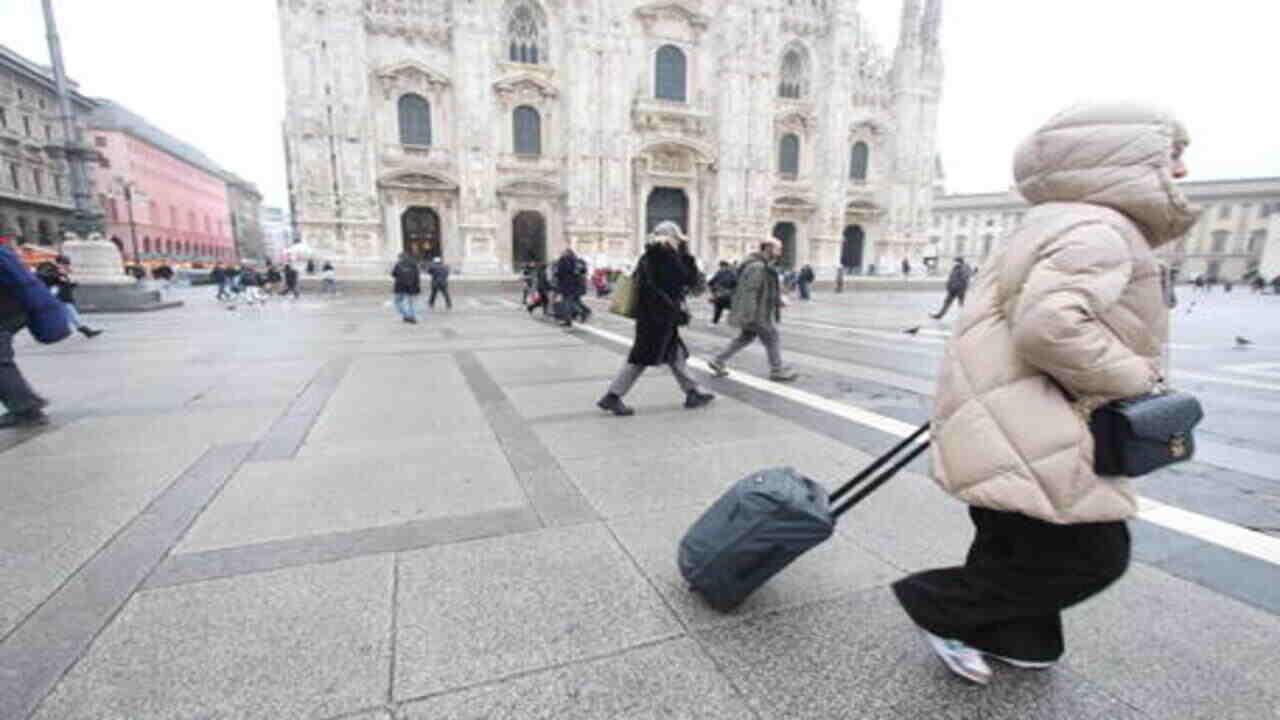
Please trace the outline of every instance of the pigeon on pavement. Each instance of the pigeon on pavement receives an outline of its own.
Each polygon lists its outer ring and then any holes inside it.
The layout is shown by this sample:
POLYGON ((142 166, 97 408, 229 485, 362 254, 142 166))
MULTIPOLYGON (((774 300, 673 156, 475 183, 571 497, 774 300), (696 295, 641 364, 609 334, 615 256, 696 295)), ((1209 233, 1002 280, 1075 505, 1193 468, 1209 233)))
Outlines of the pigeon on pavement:
POLYGON ((1237 347, 1245 347, 1251 345, 1252 341, 1246 338, 1239 336, 1238 335, 1235 339, 1237 347))
POLYGON ((918 326, 916 327, 910 328, 903 331, 905 335, 906 334, 914 336, 922 329, 918 326))

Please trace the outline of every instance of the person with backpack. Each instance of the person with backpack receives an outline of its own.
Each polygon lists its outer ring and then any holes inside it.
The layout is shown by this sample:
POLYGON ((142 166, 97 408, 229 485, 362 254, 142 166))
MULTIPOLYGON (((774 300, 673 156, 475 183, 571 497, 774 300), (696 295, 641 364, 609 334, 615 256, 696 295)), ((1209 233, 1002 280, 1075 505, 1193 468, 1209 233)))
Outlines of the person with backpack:
POLYGON ((51 291, 64 308, 70 328, 79 332, 89 339, 95 338, 104 331, 90 327, 83 322, 74 298, 74 289, 77 285, 70 279, 70 259, 64 255, 58 255, 55 263, 42 263, 38 269, 37 275, 51 291))
MULTIPOLYGON (((976 281, 974 302, 946 345, 930 429, 933 478, 949 494, 966 504, 976 532, 963 565, 910 574, 891 587, 930 648, 951 672, 980 685, 993 680, 989 659, 1026 671, 1053 667, 1065 653, 1062 612, 1104 591, 1127 572, 1132 543, 1126 522, 1138 513, 1139 500, 1126 478, 1097 473, 1091 412, 1110 401, 1145 396, 1163 386, 1161 348, 1167 343, 1171 296, 1157 250, 1189 232, 1198 216, 1176 182, 1188 174, 1181 155, 1190 141, 1184 127, 1167 111, 1128 102, 1076 105, 1053 116, 1018 147, 1013 165, 1018 192, 1032 206, 976 281)), ((1153 608, 1130 608, 1131 612, 1159 612, 1153 608)))
POLYGON ((690 254, 685 239, 676 223, 664 221, 656 227, 633 276, 636 285, 635 336, 627 361, 597 405, 600 409, 621 417, 634 415, 634 410, 625 404, 623 399, 648 366, 667 365, 685 396, 684 408, 692 409, 703 407, 715 399, 714 395, 702 392, 688 373, 687 361, 689 353, 679 334, 679 327, 689 323, 689 314, 685 306, 685 299, 697 283, 699 273, 695 259, 690 254))
POLYGON ((734 289, 737 283, 737 277, 730 263, 726 261, 721 261, 717 271, 708 282, 708 287, 711 291, 709 297, 713 307, 712 325, 718 324, 724 311, 730 307, 734 289))
MULTIPOLYGON (((43 411, 48 403, 33 390, 17 366, 13 344, 15 334, 26 326, 28 321, 27 314, 18 297, 16 289, 0 281, 0 405, 6 410, 0 417, 0 430, 48 425, 49 420, 43 411)), ((6 254, 5 264, 19 272, 27 272, 12 249, 10 236, 0 235, 0 253, 6 254)))
POLYGON ((393 288, 395 299, 395 305, 404 323, 417 324, 415 304, 416 297, 421 291, 420 285, 421 275, 417 262, 408 253, 401 253, 398 261, 391 271, 391 275, 394 281, 393 288))
POLYGON ((815 280, 816 276, 811 266, 807 264, 802 267, 799 273, 797 281, 801 301, 809 301, 811 298, 810 289, 812 284, 815 280))
POLYGON ((431 282, 431 291, 429 299, 429 306, 433 309, 438 294, 443 294, 447 309, 452 309, 452 303, 448 287, 450 271, 449 265, 443 263, 441 257, 434 257, 428 265, 427 269, 431 282))
POLYGON ((582 303, 582 297, 587 293, 587 266, 584 260, 574 252, 572 246, 567 245, 556 264, 554 272, 557 289, 561 297, 558 310, 561 324, 571 328, 574 317, 585 323, 592 312, 582 303))
POLYGON ((770 366, 769 378, 776 382, 791 382, 799 376, 795 371, 783 364, 779 336, 776 326, 783 303, 777 265, 784 247, 779 239, 770 238, 760 244, 759 251, 751 254, 741 265, 738 271, 738 282, 732 297, 729 323, 740 330, 740 334, 723 351, 707 363, 718 378, 729 374, 726 364, 731 357, 754 342, 758 338, 766 348, 770 366))

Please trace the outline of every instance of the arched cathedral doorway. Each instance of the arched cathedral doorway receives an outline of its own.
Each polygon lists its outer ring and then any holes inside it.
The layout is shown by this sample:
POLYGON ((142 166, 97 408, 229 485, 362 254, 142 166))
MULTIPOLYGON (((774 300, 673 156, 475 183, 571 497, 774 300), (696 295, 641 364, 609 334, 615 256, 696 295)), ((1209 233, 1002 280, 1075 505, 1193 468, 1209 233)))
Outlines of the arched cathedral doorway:
POLYGON ((534 211, 521 211, 512 218, 512 264, 514 272, 518 272, 529 263, 537 264, 546 262, 546 221, 541 213, 534 211))
POLYGON ((442 256, 442 243, 440 235, 440 221, 439 216, 434 209, 427 207, 411 207, 402 214, 401 221, 403 244, 403 251, 421 263, 437 256, 442 256))
POLYGON ((843 241, 841 253, 841 265, 844 269, 860 273, 863 263, 865 235, 863 228, 859 225, 850 225, 845 228, 843 234, 843 241))
POLYGON ((781 263, 784 268, 795 268, 796 262, 796 225, 791 222, 779 222, 774 227, 772 236, 782 242, 783 250, 781 263))
POLYGON ((687 237, 689 230, 689 200, 684 190, 678 188, 658 187, 653 189, 648 198, 646 205, 646 236, 651 233, 658 224, 665 221, 675 222, 687 237))

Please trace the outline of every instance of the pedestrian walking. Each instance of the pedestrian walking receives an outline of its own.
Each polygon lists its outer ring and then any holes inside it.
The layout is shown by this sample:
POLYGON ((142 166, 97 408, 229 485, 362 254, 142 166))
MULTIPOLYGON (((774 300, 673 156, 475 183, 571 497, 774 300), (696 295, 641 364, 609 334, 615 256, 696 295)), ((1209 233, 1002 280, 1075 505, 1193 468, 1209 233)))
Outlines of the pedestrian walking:
POLYGON ((908 258, 904 257, 901 264, 902 272, 904 278, 908 278, 911 274, 912 266, 908 258))
POLYGON ((452 309, 452 302, 449 291, 450 266, 442 262, 441 257, 434 257, 427 266, 427 272, 429 276, 431 290, 429 300, 429 307, 434 309, 434 304, 438 295, 443 295, 447 309, 452 309))
POLYGON ((220 263, 216 263, 210 274, 210 281, 217 287, 216 300, 221 301, 226 300, 230 295, 228 291, 228 277, 226 268, 220 263))
POLYGON ((522 268, 521 274, 523 281, 522 297, 521 304, 527 307, 529 304, 529 296, 535 292, 537 288, 536 277, 538 266, 533 263, 526 263, 522 268))
POLYGON ((592 312, 583 303, 581 298, 586 294, 587 268, 585 261, 577 255, 572 246, 567 245, 554 266, 554 274, 557 291, 561 297, 557 313, 561 324, 567 327, 572 326, 572 321, 576 318, 585 323, 592 312))
POLYGON ((936 313, 929 315, 935 319, 941 319, 947 313, 953 302, 957 302, 962 309, 971 279, 971 272, 962 257, 956 257, 946 284, 946 297, 942 308, 936 313))
POLYGON ((684 407, 693 409, 708 405, 716 396, 701 391, 688 372, 687 360, 689 353, 679 333, 679 327, 688 324, 690 317, 685 305, 686 298, 698 282, 698 268, 680 228, 674 222, 664 221, 656 227, 634 273, 637 296, 635 311, 636 330, 633 343, 626 362, 604 396, 597 403, 598 407, 617 416, 632 416, 635 411, 622 400, 648 366, 667 365, 680 388, 685 394, 684 407))
POLYGON ((300 299, 300 294, 298 289, 299 279, 299 274, 292 264, 285 263, 283 273, 285 286, 282 295, 293 295, 294 299, 300 299))
MULTIPOLYGON (((33 390, 17 366, 13 343, 15 334, 27 325, 27 315, 14 290, 4 284, 0 284, 0 404, 5 412, 0 417, 0 429, 20 428, 47 425, 49 421, 43 410, 48 403, 33 390)), ((0 235, 0 253, 10 254, 10 265, 17 267, 20 263, 12 249, 10 236, 0 235)))
POLYGON ((807 264, 802 267, 797 280, 800 298, 803 302, 811 299, 810 289, 812 284, 816 278, 815 274, 811 266, 807 264))
POLYGON ((329 262, 325 262, 321 270, 321 278, 322 294, 331 295, 336 295, 337 291, 336 284, 336 272, 333 265, 329 262))
POLYGON ((393 288, 395 305, 404 323, 417 324, 415 301, 420 292, 421 273, 417 263, 412 256, 406 253, 401 253, 398 261, 391 271, 391 275, 394 281, 393 288))
POLYGON ((267 301, 262 289, 263 279, 252 264, 244 264, 239 271, 238 279, 245 301, 249 305, 263 305, 267 301))
POLYGON ((776 264, 784 251, 781 241, 771 237, 759 245, 759 251, 748 256, 738 270, 737 284, 732 297, 729 323, 740 330, 740 335, 708 363, 716 377, 728 376, 727 363, 731 357, 754 342, 758 338, 766 349, 770 366, 770 379, 779 382, 788 382, 796 379, 798 373, 783 364, 777 325, 783 303, 776 264))
POLYGON ((1094 471, 1094 442, 1087 422, 1092 410, 1110 400, 1146 395, 1159 387, 1169 308, 1163 273, 1153 251, 1190 230, 1197 217, 1173 181, 1187 175, 1181 156, 1189 140, 1184 128, 1167 113, 1130 103, 1079 105, 1058 114, 1019 147, 1014 164, 1018 191, 1033 206, 975 285, 975 304, 947 344, 932 424, 932 474, 943 489, 967 504, 976 532, 965 565, 913 574, 893 584, 895 594, 934 652, 956 674, 982 685, 992 678, 988 657, 1019 668, 1045 669, 1064 655, 1061 611, 1101 592, 1125 573, 1130 559, 1130 536, 1125 521, 1137 513, 1137 497, 1123 477, 1099 477, 1094 471))
POLYGON ((708 282, 710 293, 709 298, 713 306, 712 325, 718 324, 724 312, 731 307, 732 298, 737 282, 737 277, 731 264, 726 261, 721 261, 716 272, 708 282))
POLYGON ((262 278, 265 291, 267 295, 274 295, 278 294, 278 288, 283 278, 282 274, 276 266, 268 260, 265 272, 262 278))
POLYGON ((544 317, 548 315, 551 306, 554 289, 550 276, 549 264, 543 263, 535 266, 532 276, 535 286, 531 294, 535 301, 526 303, 525 308, 531 316, 535 309, 541 308, 544 317))
POLYGON ((59 254, 54 263, 42 263, 36 274, 63 306, 69 326, 73 331, 77 331, 92 340, 104 331, 89 327, 82 319, 74 298, 74 290, 77 285, 71 278, 71 263, 69 257, 59 254))

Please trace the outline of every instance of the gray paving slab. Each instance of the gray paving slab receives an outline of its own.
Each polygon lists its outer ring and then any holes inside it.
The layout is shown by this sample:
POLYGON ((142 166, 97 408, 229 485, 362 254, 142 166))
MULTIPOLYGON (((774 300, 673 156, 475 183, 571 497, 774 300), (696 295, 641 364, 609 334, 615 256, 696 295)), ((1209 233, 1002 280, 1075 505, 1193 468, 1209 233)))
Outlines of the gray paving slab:
POLYGON ((2 638, 174 480, 202 452, 196 447, 175 447, 171 451, 88 458, 80 456, 35 458, 21 463, 0 457, 0 634, 2 638))
POLYGON ((565 380, 617 373, 623 362, 618 355, 605 350, 579 344, 576 348, 527 350, 499 352, 478 352, 477 356, 486 369, 500 384, 525 382, 555 378, 565 380))
POLYGON ((98 720, 105 717, 139 720, 219 717, 240 719, 325 718, 378 706, 387 700, 391 649, 390 631, 393 559, 386 555, 152 591, 135 596, 34 716, 35 720, 98 720))
POLYGON ((434 548, 399 556, 395 699, 406 700, 563 664, 610 654, 639 644, 676 636, 681 628, 603 526, 585 525, 434 548))
POLYGON ((646 720, 654 718, 685 718, 737 720, 751 716, 750 710, 692 640, 678 639, 594 661, 580 663, 405 705, 402 713, 405 720, 526 720, 532 718, 567 720, 646 720))
POLYGON ((966 505, 943 493, 931 479, 912 473, 901 473, 844 516, 837 528, 838 532, 885 561, 904 570, 917 571, 935 567, 944 567, 962 563, 973 538, 973 530, 966 505))
POLYGON ((1112 589, 1068 615, 1069 638, 1066 661, 1069 668, 1159 718, 1213 718, 1217 720, 1275 718, 1280 712, 1280 667, 1275 660, 1276 648, 1280 647, 1280 618, 1152 568, 1137 566, 1112 589))
POLYGON ((954 677, 933 655, 887 589, 878 589, 794 609, 757 615, 743 621, 695 631, 698 638, 716 663, 762 718, 782 720, 864 718, 1047 719, 1074 720, 1079 718, 1139 720, 1147 717, 1119 699, 1071 673, 1059 670, 1037 673, 999 667, 991 685, 982 689, 954 677))
POLYGON ((216 447, 207 452, 115 536, 0 642, 0 717, 25 718, 94 642, 99 632, 121 608, 168 551, 250 451, 250 445, 216 447))
POLYGON ((527 501, 504 454, 497 447, 471 446, 440 452, 409 449, 378 456, 346 455, 300 458, 293 461, 246 463, 190 531, 177 550, 181 552, 193 552, 366 529, 428 519, 523 507, 527 501))
MULTIPOLYGON (((604 417, 595 404, 606 392, 613 375, 604 375, 588 380, 562 381, 551 383, 504 385, 504 390, 521 415, 531 421, 576 414, 583 418, 595 419, 604 417)), ((643 376, 626 398, 626 403, 645 415, 655 412, 673 412, 682 408, 684 396, 667 373, 655 370, 643 376)), ((615 356, 614 363, 619 363, 615 356)))
POLYGON ((183 445, 199 444, 206 447, 223 444, 252 442, 262 435, 279 414, 276 408, 250 408, 243 409, 190 410, 146 417, 130 416, 97 417, 81 419, 31 440, 6 452, 6 457, 16 459, 55 455, 87 455, 94 456, 120 453, 155 451, 183 445))
POLYGON ((255 544, 210 551, 170 555, 147 580, 145 588, 157 588, 317 563, 330 562, 375 554, 406 551, 470 540, 529 532, 543 527, 539 517, 528 507, 464 515, 455 515, 347 532, 255 544))
POLYGON ((832 489, 867 463, 864 453, 803 430, 797 430, 765 441, 748 440, 648 455, 606 456, 562 461, 564 469, 599 513, 609 518, 652 513, 689 506, 706 507, 734 482, 756 470, 771 467, 790 466, 832 489))
POLYGON ((757 591, 732 613, 718 613, 690 590, 678 571, 676 557, 678 545, 685 532, 701 514, 705 508, 695 507, 653 515, 648 515, 611 521, 610 525, 626 549, 685 625, 700 626, 733 621, 743 616, 864 589, 886 585, 902 573, 876 558, 852 542, 838 535, 807 553, 757 591))

